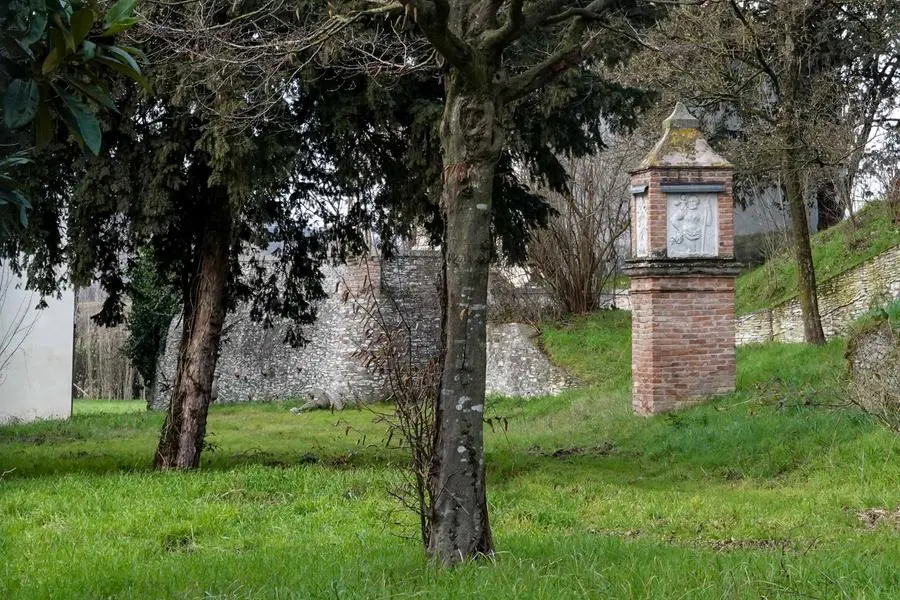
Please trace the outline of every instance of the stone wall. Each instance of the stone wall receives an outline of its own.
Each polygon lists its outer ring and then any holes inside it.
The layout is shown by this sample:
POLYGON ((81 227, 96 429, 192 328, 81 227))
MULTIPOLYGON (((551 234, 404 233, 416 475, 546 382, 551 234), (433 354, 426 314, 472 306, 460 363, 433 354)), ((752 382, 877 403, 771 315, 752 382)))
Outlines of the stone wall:
POLYGON ((850 338, 846 355, 850 367, 851 383, 851 398, 855 403, 866 411, 877 416, 881 421, 900 432, 900 333, 886 318, 865 325, 850 338))
POLYGON ((489 323, 487 337, 487 358, 486 389, 488 394, 492 394, 523 397, 533 397, 551 394, 557 394, 574 384, 575 380, 564 371, 551 363, 536 344, 540 334, 534 327, 520 323, 489 323))
MULTIPOLYGON (((826 338, 844 334, 852 321, 873 307, 880 306, 900 297, 900 246, 896 246, 863 263, 818 284, 818 299, 823 328, 826 338)), ((789 342, 802 342, 804 337, 801 310, 798 299, 792 298, 773 307, 738 317, 736 339, 737 344, 761 343, 770 341, 789 342)))
MULTIPOLYGON (((250 319, 249 306, 242 305, 226 317, 214 388, 217 401, 228 403, 273 400, 281 398, 298 398, 317 390, 349 399, 371 400, 381 396, 383 387, 353 355, 363 341, 364 331, 364 314, 359 299, 368 285, 379 286, 381 277, 380 263, 376 260, 360 262, 326 270, 323 287, 329 295, 319 306, 316 322, 302 331, 309 343, 299 349, 284 343, 286 323, 282 322, 268 329, 250 319)), ((151 408, 162 408, 166 406, 175 370, 181 333, 180 317, 176 317, 169 330, 165 352, 160 362, 157 378, 157 393, 149 404, 151 408)))
POLYGON ((735 341, 736 345, 742 345, 772 341, 772 314, 771 310, 763 310, 737 317, 736 324, 735 341))
POLYGON ((441 273, 441 254, 434 251, 412 251, 383 262, 380 300, 382 305, 392 310, 390 318, 409 332, 412 355, 423 361, 431 359, 436 353, 439 346, 441 331, 441 296, 442 292, 441 273))
MULTIPOLYGON (((286 327, 283 323, 267 329, 249 319, 249 307, 242 306, 227 316, 213 390, 218 403, 227 403, 274 400, 326 395, 334 400, 368 402, 384 399, 390 394, 384 381, 364 365, 358 354, 367 337, 367 314, 377 308, 381 313, 383 322, 408 332, 413 359, 425 363, 439 351, 441 324, 441 257, 439 252, 414 250, 386 261, 371 258, 327 270, 323 287, 328 295, 319 305, 317 320, 303 330, 309 344, 298 349, 283 343, 286 327)), ((532 341, 536 332, 529 327, 489 323, 487 390, 489 394, 531 396, 557 393, 571 382, 564 373, 553 367, 532 341)), ((165 353, 160 362, 157 391, 148 405, 152 408, 166 407, 174 373, 181 332, 180 319, 176 318, 170 328, 165 353)))

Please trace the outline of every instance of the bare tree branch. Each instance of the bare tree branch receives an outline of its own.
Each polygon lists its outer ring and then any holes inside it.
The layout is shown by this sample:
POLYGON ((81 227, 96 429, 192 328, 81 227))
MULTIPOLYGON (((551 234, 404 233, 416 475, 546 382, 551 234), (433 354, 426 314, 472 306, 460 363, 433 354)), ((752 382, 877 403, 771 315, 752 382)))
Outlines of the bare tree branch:
POLYGON ((448 26, 448 20, 450 9, 447 0, 401 0, 406 6, 410 6, 415 9, 415 18, 422 31, 435 48, 450 64, 464 72, 471 73, 473 50, 467 43, 452 32, 448 26))

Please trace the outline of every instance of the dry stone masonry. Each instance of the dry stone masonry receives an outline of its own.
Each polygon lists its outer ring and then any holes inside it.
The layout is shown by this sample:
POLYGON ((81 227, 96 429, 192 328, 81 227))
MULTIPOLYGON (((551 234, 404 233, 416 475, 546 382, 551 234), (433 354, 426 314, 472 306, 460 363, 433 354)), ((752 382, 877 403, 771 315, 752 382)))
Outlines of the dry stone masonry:
POLYGON ((866 324, 850 338, 846 355, 849 363, 851 379, 851 398, 866 411, 876 415, 900 430, 900 332, 892 324, 889 319, 883 318, 866 324))
POLYGON ((632 258, 627 263, 626 272, 631 278, 630 302, 633 314, 632 329, 633 409, 640 414, 648 415, 673 410, 734 390, 735 375, 734 322, 734 281, 739 268, 734 260, 733 229, 732 166, 710 148, 699 132, 699 122, 679 103, 664 124, 664 135, 632 175, 632 258))
POLYGON ((552 364, 536 344, 540 333, 533 327, 522 323, 489 323, 487 334, 488 355, 486 377, 486 393, 522 397, 532 397, 559 393, 577 383, 566 372, 552 364))
MULTIPOLYGON (((215 401, 222 403, 299 399, 308 400, 307 408, 340 408, 348 403, 384 400, 389 394, 385 382, 364 365, 358 354, 366 336, 366 308, 374 297, 389 322, 408 329, 413 358, 423 362, 431 359, 440 348, 441 312, 441 254, 431 250, 413 250, 384 261, 372 257, 327 270, 323 286, 328 296, 319 306, 317 320, 303 331, 309 343, 300 349, 284 344, 285 325, 267 329, 251 321, 248 307, 242 306, 227 316, 214 387, 215 401)), ((535 345, 536 329, 526 325, 510 323, 488 323, 487 393, 497 395, 535 396, 558 393, 573 382, 564 372, 554 366, 535 345)), ((159 367, 157 389, 148 404, 157 409, 166 407, 176 364, 181 328, 177 317, 169 330, 166 350, 159 367)))
MULTIPOLYGON (((900 246, 896 246, 865 262, 818 284, 817 295, 825 337, 831 337, 844 334, 852 321, 873 307, 881 306, 900 297, 900 246)), ((799 301, 794 297, 769 309, 764 309, 739 317, 737 323, 737 344, 763 343, 771 341, 788 342, 803 342, 803 324, 799 301)))

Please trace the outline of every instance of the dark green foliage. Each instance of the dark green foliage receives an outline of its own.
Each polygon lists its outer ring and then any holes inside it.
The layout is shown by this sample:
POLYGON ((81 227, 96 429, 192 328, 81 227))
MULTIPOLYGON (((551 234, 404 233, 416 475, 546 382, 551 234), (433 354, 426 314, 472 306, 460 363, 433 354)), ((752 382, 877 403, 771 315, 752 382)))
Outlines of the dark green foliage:
MULTIPOLYGON (((252 299, 255 317, 266 321, 277 315, 308 320, 311 302, 318 294, 318 267, 329 244, 338 258, 361 250, 364 230, 375 230, 385 252, 390 252, 398 236, 410 234, 419 225, 438 243, 444 230, 437 202, 441 184, 441 162, 437 126, 443 107, 443 83, 437 70, 416 70, 385 84, 362 73, 348 77, 345 70, 319 67, 301 72, 291 101, 270 111, 253 129, 221 118, 219 113, 243 102, 240 78, 235 81, 231 97, 209 96, 210 110, 185 107, 186 66, 174 61, 154 65, 150 74, 157 83, 157 94, 152 101, 134 92, 114 93, 122 113, 109 116, 104 152, 96 160, 57 151, 29 169, 28 185, 42 200, 41 229, 15 248, 37 253, 30 260, 43 292, 51 292, 56 282, 50 267, 69 259, 75 282, 99 279, 110 296, 100 319, 107 324, 122 321, 127 259, 144 243, 153 249, 163 277, 182 290, 193 267, 190 251, 202 230, 205 198, 216 188, 226 190, 233 203, 238 226, 234 249, 232 301, 252 299), (74 235, 65 249, 54 234, 69 189, 72 195, 67 226, 74 235), (276 257, 265 271, 253 253, 274 244, 276 257), (74 175, 49 172, 58 164, 73 165, 69 172, 86 174, 79 183, 74 175), (249 254, 243 265, 236 261, 241 252, 249 254), (325 206, 340 198, 340 209, 325 206)), ((608 130, 632 125, 636 113, 650 99, 636 90, 612 85, 590 68, 574 70, 552 86, 521 99, 510 113, 513 124, 495 179, 493 227, 503 253, 514 261, 523 260, 528 229, 545 223, 552 210, 530 187, 536 181, 561 190, 567 182, 557 155, 581 155, 601 148, 608 130)))
POLYGON ((27 164, 29 161, 27 153, 20 151, 0 158, 0 241, 10 236, 23 227, 27 226, 27 212, 31 207, 29 202, 19 189, 19 185, 13 177, 15 168, 27 164))
MULTIPOLYGON (((358 70, 349 76, 339 61, 310 63, 302 70, 267 71, 264 61, 238 69, 199 60, 159 32, 176 31, 195 16, 190 10, 157 6, 146 13, 154 27, 144 49, 156 59, 149 73, 157 87, 152 98, 127 88, 110 93, 121 112, 107 114, 103 149, 96 157, 77 155, 66 149, 50 149, 30 171, 28 182, 42 205, 39 230, 4 248, 6 256, 28 255, 25 264, 36 286, 50 293, 56 288, 61 264, 75 284, 99 281, 108 296, 96 320, 108 326, 123 321, 129 274, 142 252, 152 252, 158 284, 178 291, 186 322, 170 413, 157 456, 160 467, 196 468, 225 308, 248 301, 252 318, 268 326, 277 318, 290 319, 286 342, 303 343, 302 328, 315 317, 315 301, 323 295, 321 264, 362 252, 372 231, 387 254, 399 238, 424 227, 434 241, 441 241, 444 226, 438 205, 443 177, 438 128, 445 92, 437 67, 403 73, 386 86, 358 70), (172 440, 181 440, 180 427, 190 428, 194 452, 187 457, 172 440), (198 334, 192 325, 195 307, 211 316, 198 334), (189 360, 199 366, 189 378, 182 378, 189 360), (59 232, 63 226, 68 233, 65 245, 59 232)), ((557 155, 580 155, 602 147, 606 130, 629 122, 645 97, 633 90, 611 87, 587 67, 559 84, 526 97, 517 111, 494 180, 493 233, 507 259, 522 261, 529 230, 545 223, 552 211, 529 187, 538 181, 560 190, 566 183, 557 155)), ((211 15, 206 24, 227 25, 236 43, 254 41, 257 31, 280 32, 298 17, 294 9, 257 18, 251 5, 233 5, 211 15)), ((75 130, 90 134, 90 127, 75 119, 75 130)), ((325 8, 313 5, 308 19, 325 8)))
POLYGON ((129 294, 131 302, 127 323, 129 334, 125 349, 127 355, 141 376, 145 386, 152 389, 155 381, 158 360, 165 346, 169 326, 180 305, 180 297, 167 281, 161 280, 157 268, 156 258, 151 250, 138 252, 130 270, 129 294))
MULTIPOLYGON (((329 98, 317 106, 320 118, 329 120, 327 139, 317 140, 318 147, 333 160, 350 162, 336 171, 344 175, 366 168, 365 180, 378 184, 378 191, 358 206, 387 243, 397 235, 410 234, 414 225, 422 225, 434 243, 440 243, 443 233, 443 222, 438 203, 442 182, 441 150, 437 127, 443 109, 444 91, 438 72, 420 71, 397 78, 387 87, 365 75, 347 79, 344 74, 330 76, 317 73, 309 93, 329 98)), ((545 225, 553 210, 533 188, 537 183, 562 192, 569 183, 559 157, 585 155, 603 149, 610 133, 632 128, 639 113, 653 101, 653 94, 611 83, 590 68, 571 71, 558 82, 517 102, 510 111, 511 124, 506 146, 498 162, 494 182, 492 226, 502 258, 517 263, 524 260, 529 230, 545 225)))
POLYGON ((255 317, 292 316, 306 323, 311 317, 311 302, 320 295, 318 266, 324 257, 326 239, 337 227, 314 231, 307 205, 311 190, 291 189, 292 176, 300 166, 293 161, 301 150, 290 133, 253 135, 232 141, 231 150, 219 159, 220 167, 213 166, 214 158, 206 149, 205 131, 215 124, 159 97, 151 102, 135 98, 132 115, 144 113, 155 114, 156 118, 123 122, 109 139, 113 154, 89 160, 84 177, 75 188, 70 219, 77 259, 73 265, 73 277, 84 281, 96 277, 110 295, 98 320, 109 325, 122 320, 126 287, 122 256, 134 257, 137 249, 145 245, 154 253, 158 279, 180 291, 186 302, 199 259, 197 252, 206 226, 211 203, 228 202, 236 229, 231 251, 231 302, 252 297, 255 317), (259 252, 274 244, 280 245, 264 270, 259 252))

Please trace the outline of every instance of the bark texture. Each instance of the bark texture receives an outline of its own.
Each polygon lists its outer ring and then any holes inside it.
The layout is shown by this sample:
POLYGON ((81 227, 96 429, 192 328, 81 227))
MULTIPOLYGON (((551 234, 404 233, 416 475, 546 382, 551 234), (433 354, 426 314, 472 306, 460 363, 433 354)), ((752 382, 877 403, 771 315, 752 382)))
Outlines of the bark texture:
POLYGON ((494 172, 503 141, 503 133, 498 121, 499 103, 490 93, 481 93, 463 84, 457 75, 451 74, 447 78, 445 108, 441 128, 444 162, 443 208, 446 220, 446 308, 445 325, 446 347, 439 396, 437 400, 435 441, 430 478, 433 504, 427 554, 444 564, 453 564, 480 555, 494 553, 487 511, 483 435, 483 418, 485 391, 487 292, 488 272, 492 249, 490 218, 494 172))
POLYGON ((208 410, 212 395, 213 381, 222 329, 226 313, 230 247, 232 240, 232 226, 227 193, 219 189, 219 193, 211 194, 207 220, 198 252, 197 269, 191 280, 189 297, 184 307, 183 328, 176 375, 168 410, 153 465, 159 469, 194 469, 198 468, 205 436, 208 410))
POLYGON ((433 501, 426 552, 442 564, 452 564, 494 552, 487 511, 483 438, 486 350, 487 281, 492 249, 491 226, 492 192, 496 167, 504 143, 503 112, 505 105, 539 89, 600 50, 604 36, 586 34, 588 24, 608 18, 615 3, 602 0, 573 4, 556 0, 512 1, 508 3, 491 0, 403 0, 398 4, 411 13, 430 43, 445 61, 445 99, 440 131, 444 168, 442 203, 445 219, 446 292, 445 297, 445 349, 440 391, 435 405, 435 436, 428 487, 433 501), (510 73, 501 68, 503 53, 527 34, 547 27, 549 53, 527 66, 510 73))
POLYGON ((789 164, 783 170, 785 193, 787 197, 793 232, 793 248, 798 272, 798 298, 800 303, 804 327, 805 342, 824 345, 825 341, 818 304, 816 279, 811 249, 808 219, 802 187, 796 168, 789 164))

